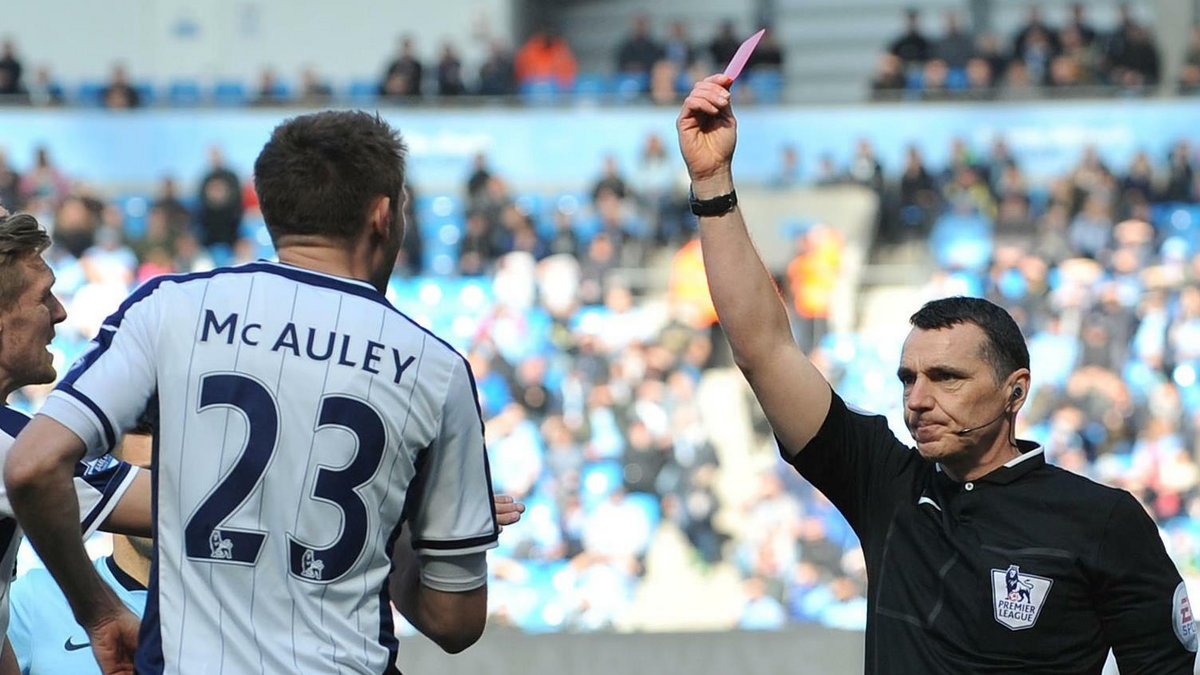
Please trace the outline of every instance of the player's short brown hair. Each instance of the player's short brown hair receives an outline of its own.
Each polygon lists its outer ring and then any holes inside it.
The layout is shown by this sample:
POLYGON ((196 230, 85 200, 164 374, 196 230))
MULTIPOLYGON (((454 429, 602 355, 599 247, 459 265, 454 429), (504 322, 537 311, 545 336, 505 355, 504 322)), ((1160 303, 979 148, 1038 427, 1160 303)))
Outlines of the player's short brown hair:
POLYGON ((263 216, 273 240, 290 235, 315 235, 350 241, 361 232, 371 204, 380 196, 392 198, 392 209, 399 213, 405 178, 406 147, 399 133, 378 115, 359 111, 326 111, 291 118, 277 127, 257 158, 254 171, 255 186, 263 216))
POLYGON ((11 215, 0 215, 0 307, 10 305, 24 289, 26 278, 21 264, 31 256, 40 255, 50 244, 49 236, 32 215, 21 213, 11 215))

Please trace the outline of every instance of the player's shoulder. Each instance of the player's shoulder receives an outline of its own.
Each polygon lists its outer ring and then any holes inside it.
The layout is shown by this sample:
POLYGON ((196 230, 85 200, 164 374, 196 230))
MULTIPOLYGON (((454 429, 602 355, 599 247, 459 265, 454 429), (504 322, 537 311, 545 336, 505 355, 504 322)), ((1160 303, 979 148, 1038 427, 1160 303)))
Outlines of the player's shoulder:
POLYGON ((0 447, 8 445, 24 428, 32 418, 30 415, 6 404, 0 405, 0 447))

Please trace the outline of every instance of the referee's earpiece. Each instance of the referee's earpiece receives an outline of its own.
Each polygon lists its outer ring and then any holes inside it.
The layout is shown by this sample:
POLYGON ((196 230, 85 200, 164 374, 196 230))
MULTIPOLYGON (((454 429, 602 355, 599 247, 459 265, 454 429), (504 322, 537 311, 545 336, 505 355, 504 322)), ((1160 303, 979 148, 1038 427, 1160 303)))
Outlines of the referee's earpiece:
POLYGON ((1023 393, 1023 388, 1018 384, 1013 390, 1010 397, 1010 401, 1015 401, 1020 398, 1023 393))

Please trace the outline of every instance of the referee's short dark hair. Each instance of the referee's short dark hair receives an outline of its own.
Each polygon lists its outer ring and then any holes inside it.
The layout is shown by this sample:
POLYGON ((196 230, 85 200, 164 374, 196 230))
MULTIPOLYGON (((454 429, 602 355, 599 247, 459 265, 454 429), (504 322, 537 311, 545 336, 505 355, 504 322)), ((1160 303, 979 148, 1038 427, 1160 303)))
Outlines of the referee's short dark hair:
POLYGON ((923 330, 935 330, 949 328, 959 324, 970 323, 980 327, 987 339, 983 348, 983 356, 992 366, 997 383, 1018 369, 1030 369, 1030 358, 1025 339, 1013 318, 1005 309, 985 299, 959 296, 930 301, 910 317, 910 323, 916 328, 923 330))
POLYGON ((359 111, 326 111, 292 118, 277 126, 255 162, 254 179, 261 210, 273 240, 292 235, 316 235, 348 240, 359 234, 371 203, 379 196, 391 197, 393 209, 398 213, 405 180, 406 147, 399 133, 378 115, 359 111))

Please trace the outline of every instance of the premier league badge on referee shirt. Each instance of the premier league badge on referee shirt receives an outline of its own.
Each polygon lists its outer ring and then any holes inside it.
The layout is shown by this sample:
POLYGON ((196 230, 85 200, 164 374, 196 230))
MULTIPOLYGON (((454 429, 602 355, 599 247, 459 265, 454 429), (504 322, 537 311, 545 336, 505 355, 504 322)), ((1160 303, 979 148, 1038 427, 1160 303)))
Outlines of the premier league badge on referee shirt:
POLYGON ((991 569, 995 619, 1001 624, 1013 631, 1030 628, 1035 624, 1053 583, 1052 579, 1020 572, 1019 565, 1010 565, 1007 570, 991 569))

